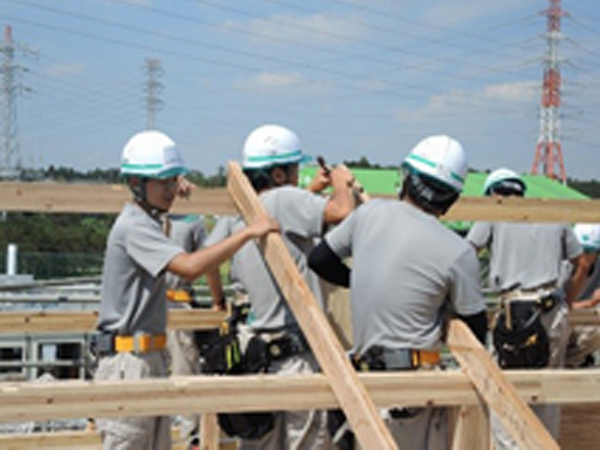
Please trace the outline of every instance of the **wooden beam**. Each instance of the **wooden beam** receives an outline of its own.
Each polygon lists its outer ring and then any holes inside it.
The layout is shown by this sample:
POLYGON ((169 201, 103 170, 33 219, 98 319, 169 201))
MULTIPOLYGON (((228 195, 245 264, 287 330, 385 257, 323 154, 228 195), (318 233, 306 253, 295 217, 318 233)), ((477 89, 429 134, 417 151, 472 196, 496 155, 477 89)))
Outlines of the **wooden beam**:
MULTIPOLYGON (((80 450, 102 450, 102 445, 100 435, 94 431, 56 431, 52 432, 35 432, 24 434, 17 434, 13 433, 5 434, 0 434, 0 447, 4 450, 37 450, 41 449, 80 450)), ((187 450, 189 446, 184 442, 179 442, 180 429, 176 427, 171 428, 172 443, 171 450, 187 450)), ((232 450, 238 447, 231 445, 224 444, 220 447, 214 447, 224 450, 228 449, 232 450)))
POLYGON ((595 223, 600 222, 600 200, 593 199, 575 200, 537 199, 513 197, 503 198, 479 197, 461 197, 457 203, 443 216, 441 220, 462 221, 493 221, 528 222, 548 222, 571 223, 581 222, 588 223, 595 223))
MULTIPOLYGON (((9 334, 63 332, 67 333, 76 332, 89 332, 94 329, 97 321, 98 312, 94 310, 84 311, 65 311, 47 310, 49 311, 5 312, 0 312, 0 334, 4 333, 9 334)), ((195 309, 193 310, 170 310, 168 326, 172 329, 204 330, 217 328, 225 317, 225 313, 208 309, 195 309)), ((597 309, 571 311, 568 322, 572 325, 591 325, 600 326, 600 315, 597 309)))
MULTIPOLYGON (((56 311, 19 312, 0 312, 0 333, 11 334, 34 333, 54 333, 89 332, 95 329, 98 318, 98 311, 56 311)), ((172 329, 213 329, 218 327, 225 317, 225 312, 206 309, 178 310, 169 310, 168 327, 172 329)))
POLYGON ((202 450, 219 450, 219 436, 220 430, 217 419, 216 413, 205 413, 200 415, 200 444, 202 450))
POLYGON ((484 403, 481 402, 476 405, 464 405, 450 409, 452 416, 450 420, 452 436, 451 450, 487 450, 492 448, 490 420, 488 410, 484 403))
MULTIPOLYGON (((325 315, 317 303, 305 280, 300 273, 280 235, 272 232, 259 245, 265 259, 305 336, 322 370, 326 375, 337 398, 352 428, 363 448, 376 449, 389 449, 398 448, 395 442, 364 387, 360 382, 343 348, 333 332, 325 315)), ((228 166, 228 188, 236 205, 247 222, 267 213, 237 162, 230 162, 228 166)))
MULTIPOLYGON (((16 182, 0 182, 0 211, 13 211, 59 213, 118 213, 126 202, 131 199, 131 194, 127 186, 123 184, 110 184, 38 182, 34 183, 16 182)), ((230 214, 235 212, 235 208, 225 188, 196 188, 189 199, 176 201, 171 212, 178 213, 211 214, 230 214)))
POLYGON ((486 350, 475 337, 465 323, 457 319, 450 320, 448 339, 448 344, 453 354, 460 364, 462 369, 472 382, 489 407, 497 416, 499 420, 521 448, 528 449, 559 449, 558 445, 537 417, 506 378, 486 350))
MULTIPOLYGON (((128 188, 124 185, 82 183, 30 182, 0 182, 0 211, 16 211, 58 213, 118 213, 125 202, 131 198, 128 188)), ((497 199, 486 197, 461 197, 442 219, 460 221, 484 220, 489 221, 562 222, 569 223, 581 222, 600 223, 600 200, 567 200, 516 198, 497 199)), ((218 214, 233 214, 238 211, 225 188, 196 188, 189 200, 176 201, 172 212, 179 213, 218 214)), ((395 198, 394 196, 371 194, 371 198, 395 198)))
MULTIPOLYGON (((109 382, 68 380, 43 383, 23 382, 0 382, 0 422, 18 422, 59 419, 101 417, 189 414, 243 411, 326 409, 336 408, 339 404, 326 377, 322 374, 292 376, 262 375, 228 376, 180 376, 162 379, 146 379, 135 381, 115 381, 109 382)), ((377 407, 388 408, 399 405, 419 407, 428 405, 439 406, 477 405, 480 400, 471 382, 460 370, 442 371, 362 373, 358 375, 377 407)), ((583 370, 533 370, 504 372, 506 379, 515 386, 520 397, 529 403, 586 404, 600 403, 600 369, 583 370)))
POLYGON ((0 434, 0 448, 7 450, 28 450, 50 448, 66 450, 70 449, 93 450, 102 450, 102 445, 98 433, 92 432, 68 431, 60 431, 62 432, 19 434, 0 434))
POLYGON ((587 325, 600 326, 600 309, 596 308, 588 308, 590 309, 572 310, 569 314, 569 324, 572 326, 583 325, 587 325))

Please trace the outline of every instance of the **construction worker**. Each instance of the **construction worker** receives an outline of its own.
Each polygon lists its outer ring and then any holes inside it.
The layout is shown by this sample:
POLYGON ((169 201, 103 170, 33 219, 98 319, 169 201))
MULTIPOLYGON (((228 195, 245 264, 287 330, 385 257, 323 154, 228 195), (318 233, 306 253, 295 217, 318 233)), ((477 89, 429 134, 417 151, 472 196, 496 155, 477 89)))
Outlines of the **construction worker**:
MULTIPOLYGON (((573 309, 582 309, 593 308, 600 304, 600 266, 597 262, 600 251, 600 224, 581 223, 574 225, 573 230, 584 250, 585 257, 590 267, 583 290, 577 301, 573 302, 573 309)), ((594 354, 600 347, 600 329, 595 326, 580 326, 573 327, 569 340, 566 353, 566 367, 575 368, 586 366, 592 366, 596 364, 594 354)), ((570 274, 572 268, 569 263, 565 273, 570 274)))
MULTIPOLYGON (((500 366, 506 368, 547 367, 557 368, 564 366, 567 341, 569 336, 567 316, 569 308, 581 291, 588 267, 581 246, 571 228, 567 224, 539 223, 476 222, 466 237, 478 250, 489 249, 489 288, 499 295, 501 310, 496 321, 494 331, 494 345, 500 366), (559 288, 559 280, 562 263, 565 259, 571 263, 573 270, 564 287, 564 293, 559 288)), ((506 168, 500 168, 490 173, 484 184, 484 196, 523 197, 526 193, 526 184, 516 172, 506 168)), ((556 405, 534 405, 534 411, 554 438, 558 439, 560 419, 560 408, 556 405)), ((493 420, 494 437, 499 448, 513 448, 514 444, 498 421, 493 420)))
MULTIPOLYGON (((257 193, 267 212, 279 223, 284 241, 299 269, 319 303, 323 304, 318 277, 308 269, 306 262, 308 254, 313 248, 315 239, 320 237, 326 225, 340 222, 354 207, 355 203, 351 188, 352 175, 347 168, 334 168, 328 173, 320 170, 307 189, 297 187, 299 165, 309 159, 302 149, 298 136, 286 127, 271 124, 261 126, 250 133, 244 143, 242 169, 257 193), (333 192, 328 197, 314 194, 330 186, 333 192)), ((247 356, 251 363, 265 359, 263 370, 269 373, 288 374, 312 373, 318 370, 318 365, 286 301, 255 244, 250 243, 242 248, 235 256, 235 274, 247 293, 251 306, 253 318, 249 325, 254 345, 249 344, 249 348, 260 348, 247 356)), ((329 448, 330 444, 326 426, 326 411, 286 411, 276 413, 272 429, 263 436, 254 440, 244 439, 241 448, 280 449, 309 449, 329 448)))
MULTIPOLYGON (((445 324, 451 312, 466 322, 480 341, 484 342, 487 329, 485 306, 480 290, 478 262, 474 250, 459 235, 446 227, 438 220, 458 199, 467 173, 467 157, 461 143, 445 135, 426 137, 410 151, 401 165, 403 179, 399 201, 375 199, 363 204, 339 225, 329 232, 311 254, 309 260, 310 267, 329 282, 350 288, 353 337, 352 359, 359 370, 417 370, 439 367, 445 324), (352 256, 351 269, 343 260, 352 256)), ((448 449, 447 416, 445 408, 406 408, 399 406, 386 412, 383 417, 400 449, 448 449)))
MULTIPOLYGON (((101 301, 94 348, 99 357, 95 380, 138 380, 143 378, 167 376, 166 339, 167 308, 165 275, 168 271, 190 281, 213 269, 226 260, 246 242, 278 229, 276 223, 267 218, 260 219, 219 244, 189 253, 165 235, 162 221, 175 199, 180 177, 186 169, 178 148, 168 136, 158 131, 144 131, 134 135, 124 146, 121 161, 121 172, 133 195, 133 200, 125 205, 112 227, 107 242, 102 279, 101 301)), ((128 417, 130 418, 96 419, 105 449, 171 449, 170 417, 128 417)))

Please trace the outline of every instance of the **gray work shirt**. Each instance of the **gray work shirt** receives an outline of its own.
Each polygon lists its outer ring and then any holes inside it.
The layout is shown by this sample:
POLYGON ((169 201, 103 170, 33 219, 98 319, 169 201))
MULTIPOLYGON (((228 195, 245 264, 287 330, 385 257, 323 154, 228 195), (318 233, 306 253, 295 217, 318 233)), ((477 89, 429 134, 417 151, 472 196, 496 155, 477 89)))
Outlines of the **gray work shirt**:
POLYGON ((362 353, 377 344, 390 349, 437 349, 441 346, 444 323, 450 310, 462 315, 478 314, 486 308, 480 290, 478 262, 474 249, 462 238, 439 222, 437 218, 405 202, 376 199, 360 206, 337 227, 326 235, 325 239, 333 251, 342 258, 352 257, 351 294, 354 352, 362 353))
POLYGON ((107 242, 102 279, 102 286, 98 330, 111 331, 121 335, 132 335, 136 333, 164 334, 166 330, 167 308, 165 281, 165 267, 178 254, 184 251, 164 234, 161 222, 150 216, 135 203, 127 203, 117 218, 110 232, 107 242))
POLYGON ((561 264, 563 260, 570 260, 580 255, 583 251, 582 247, 570 226, 563 224, 551 224, 500 222, 479 222, 474 224, 467 236, 467 240, 471 242, 477 249, 486 248, 490 249, 490 260, 489 287, 494 290, 505 291, 519 287, 525 289, 532 289, 549 284, 558 283, 561 273, 561 264))
MULTIPOLYGON (((207 234, 203 218, 196 215, 191 214, 189 215, 172 215, 169 217, 170 223, 170 231, 169 235, 170 239, 187 253, 193 252, 201 248, 206 238, 207 234)), ((188 289, 192 287, 192 283, 172 273, 166 272, 166 284, 168 289, 188 289)))
MULTIPOLYGON (((231 235, 245 227, 245 224, 240 215, 227 215, 219 217, 215 223, 213 228, 204 243, 205 248, 222 241, 231 236, 231 235)), ((232 289, 236 292, 245 292, 237 274, 239 271, 239 261, 236 254, 234 254, 230 261, 229 278, 232 289)))
MULTIPOLYGON (((307 257, 314 247, 314 239, 322 235, 325 209, 328 199, 293 186, 283 186, 266 191, 259 196, 268 214, 278 222, 283 240, 290 252, 292 258, 315 297, 319 305, 323 307, 323 298, 318 277, 307 265, 307 257)), ((296 326, 296 321, 284 297, 266 265, 257 247, 255 242, 248 242, 236 255, 236 275, 248 293, 254 317, 252 327, 272 330, 285 326, 296 326)))

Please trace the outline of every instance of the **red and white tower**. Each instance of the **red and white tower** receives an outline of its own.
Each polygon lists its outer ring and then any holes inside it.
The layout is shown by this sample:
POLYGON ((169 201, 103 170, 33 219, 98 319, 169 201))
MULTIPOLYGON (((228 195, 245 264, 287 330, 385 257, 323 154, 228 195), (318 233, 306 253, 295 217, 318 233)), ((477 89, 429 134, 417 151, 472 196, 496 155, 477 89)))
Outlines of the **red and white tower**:
POLYGON ((561 85, 560 62, 558 52, 558 46, 561 39, 561 19, 565 14, 561 7, 561 0, 549 0, 549 6, 545 13, 547 20, 547 32, 546 36, 547 52, 544 61, 544 69, 540 116, 540 134, 536 148, 535 157, 532 169, 532 174, 538 173, 538 167, 542 165, 544 174, 550 178, 559 179, 565 184, 566 176, 560 139, 560 113, 561 85), (557 165, 558 172, 554 171, 557 165))

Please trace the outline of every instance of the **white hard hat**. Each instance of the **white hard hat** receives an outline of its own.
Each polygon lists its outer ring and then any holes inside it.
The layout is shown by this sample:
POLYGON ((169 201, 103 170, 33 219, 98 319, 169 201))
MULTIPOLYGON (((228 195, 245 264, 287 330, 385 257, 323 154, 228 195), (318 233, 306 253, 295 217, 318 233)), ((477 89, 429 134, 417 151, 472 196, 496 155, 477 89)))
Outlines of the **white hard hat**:
POLYGON ((585 223, 581 223, 575 225, 573 229, 574 233, 581 244, 586 251, 600 251, 600 224, 585 223))
POLYGON ((524 195, 526 190, 526 185, 519 174, 512 170, 505 168, 500 168, 493 171, 489 174, 484 183, 483 192, 484 195, 491 195, 493 191, 499 187, 504 187, 506 192, 517 193, 524 195))
POLYGON ((437 135, 428 137, 419 142, 411 151, 405 159, 403 165, 421 174, 434 179, 440 182, 458 192, 462 191, 468 168, 466 153, 460 143, 449 136, 443 135, 437 135))
POLYGON ((276 125, 263 125, 254 130, 247 138, 244 144, 243 151, 243 159, 242 166, 246 169, 255 169, 266 168, 279 165, 298 163, 302 163, 310 161, 311 157, 303 154, 298 136, 292 131, 282 126, 276 125))
POLYGON ((173 140, 164 133, 157 131, 144 131, 136 134, 127 142, 123 149, 121 163, 121 174, 127 176, 137 176, 147 178, 168 178, 188 173, 178 148, 173 140))

